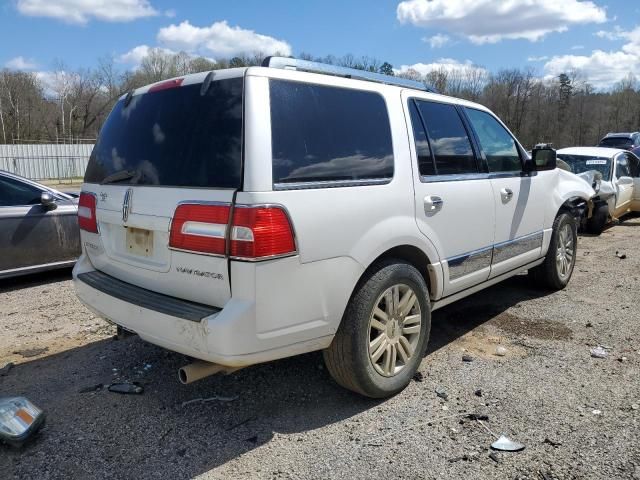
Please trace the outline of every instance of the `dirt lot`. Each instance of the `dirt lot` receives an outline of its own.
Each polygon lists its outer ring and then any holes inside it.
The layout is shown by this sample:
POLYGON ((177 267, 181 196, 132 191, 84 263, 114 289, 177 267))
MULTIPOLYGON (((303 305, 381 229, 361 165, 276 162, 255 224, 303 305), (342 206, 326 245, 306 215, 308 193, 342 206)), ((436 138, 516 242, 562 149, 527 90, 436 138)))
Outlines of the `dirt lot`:
POLYGON ((640 478, 640 218, 631 218, 596 237, 581 236, 574 278, 566 290, 552 294, 532 288, 524 274, 435 313, 429 351, 416 378, 404 392, 386 401, 371 401, 342 390, 332 382, 317 353, 249 368, 229 376, 212 377, 186 387, 177 382, 176 369, 186 362, 185 358, 132 338, 119 342, 112 338, 114 331, 80 305, 74 295, 68 271, 0 283, 0 367, 10 361, 17 364, 6 376, 0 376, 0 395, 23 394, 47 411, 47 424, 35 442, 20 451, 0 447, 0 477, 5 478, 257 478, 484 478, 569 479, 640 478), (469 412, 489 416, 483 424, 497 434, 503 433, 527 446, 522 452, 489 454, 492 437, 480 423, 463 416, 469 412), (85 388, 109 383, 115 379, 138 381, 145 386, 144 394, 126 396, 102 390, 80 394, 85 388), (607 359, 591 358, 589 349, 599 344, 609 347, 607 359), (495 356, 498 344, 507 348, 506 356, 495 356), (221 399, 183 404, 193 399, 216 397, 221 399), (449 397, 445 402, 434 390, 443 389, 449 397), (462 362, 462 354, 470 354, 474 361, 462 362), (616 251, 626 254, 626 259, 617 258, 616 251))

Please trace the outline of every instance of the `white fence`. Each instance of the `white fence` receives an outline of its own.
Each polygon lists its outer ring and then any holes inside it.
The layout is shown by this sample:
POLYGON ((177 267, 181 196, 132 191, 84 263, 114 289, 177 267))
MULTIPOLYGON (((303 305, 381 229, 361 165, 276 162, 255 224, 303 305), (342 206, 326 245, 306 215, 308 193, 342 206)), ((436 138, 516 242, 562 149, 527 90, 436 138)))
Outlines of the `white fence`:
POLYGON ((0 144, 0 170, 4 170, 35 180, 46 180, 53 179, 62 180, 83 177, 86 169, 89 157, 93 148, 93 144, 20 144, 16 145, 6 144, 0 144))

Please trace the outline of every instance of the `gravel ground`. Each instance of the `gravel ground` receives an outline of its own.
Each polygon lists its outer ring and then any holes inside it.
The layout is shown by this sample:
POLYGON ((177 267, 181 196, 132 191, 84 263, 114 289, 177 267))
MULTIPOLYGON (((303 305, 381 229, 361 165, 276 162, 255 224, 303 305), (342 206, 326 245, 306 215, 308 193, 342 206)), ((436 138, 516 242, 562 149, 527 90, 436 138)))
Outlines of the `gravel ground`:
POLYGON ((134 338, 113 340, 113 330, 79 304, 74 295, 68 271, 0 283, 0 367, 10 361, 17 365, 5 376, 0 376, 0 395, 24 394, 47 411, 47 424, 36 439, 21 451, 0 446, 0 478, 205 478, 209 479, 290 478, 464 478, 578 479, 640 478, 640 246, 640 218, 631 218, 596 237, 581 236, 576 269, 568 289, 552 294, 532 288, 523 274, 434 313, 430 349, 415 380, 404 392, 386 401, 367 400, 336 387, 322 365, 321 354, 315 353, 249 368, 228 376, 212 377, 186 387, 178 383, 176 371, 187 359, 134 338), (142 395, 119 395, 103 389, 83 394, 79 391, 115 380, 139 381, 146 388, 142 395), (521 453, 491 453, 489 446, 495 438, 486 430, 505 435, 527 446, 521 453), (607 359, 591 358, 590 349, 599 344, 608 347, 607 359), (485 422, 467 418, 469 412, 489 417, 485 422), (495 355, 497 345, 507 348, 506 356, 495 355), (448 400, 436 396, 435 389, 445 390, 448 400), (211 400, 183 404, 198 397, 211 400), (462 355, 470 355, 474 361, 462 362, 462 355), (616 251, 627 254, 625 259, 617 258, 616 251))

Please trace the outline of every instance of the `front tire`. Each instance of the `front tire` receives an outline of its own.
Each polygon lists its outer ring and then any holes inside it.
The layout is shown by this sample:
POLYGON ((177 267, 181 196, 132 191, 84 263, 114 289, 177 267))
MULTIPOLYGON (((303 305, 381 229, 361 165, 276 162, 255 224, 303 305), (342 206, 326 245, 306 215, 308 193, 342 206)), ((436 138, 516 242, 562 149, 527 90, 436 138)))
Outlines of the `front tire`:
POLYGON ((418 368, 423 357, 429 337, 431 321, 429 296, 425 280, 415 267, 400 260, 385 260, 374 265, 358 284, 344 314, 341 324, 331 345, 324 352, 324 360, 328 370, 337 383, 348 389, 372 398, 383 398, 396 394, 407 386, 418 368))
POLYGON ((553 290, 560 290, 566 287, 571 277, 575 264, 577 249, 577 231, 575 218, 568 213, 564 212, 558 215, 555 220, 553 225, 551 242, 543 263, 528 272, 539 286, 553 290))
POLYGON ((597 206, 594 210, 591 218, 588 219, 586 223, 586 228, 587 232, 591 234, 600 235, 604 229, 608 221, 609 213, 609 209, 608 204, 604 203, 597 206))

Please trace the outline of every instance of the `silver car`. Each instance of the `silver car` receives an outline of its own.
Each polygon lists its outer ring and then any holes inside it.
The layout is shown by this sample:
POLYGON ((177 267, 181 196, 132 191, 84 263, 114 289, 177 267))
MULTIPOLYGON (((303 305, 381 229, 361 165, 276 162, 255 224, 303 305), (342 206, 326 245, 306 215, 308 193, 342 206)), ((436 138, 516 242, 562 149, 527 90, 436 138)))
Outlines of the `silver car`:
POLYGON ((81 251, 77 215, 77 198, 70 194, 66 194, 8 172, 0 171, 0 278, 10 277, 52 269, 73 266, 81 251))

